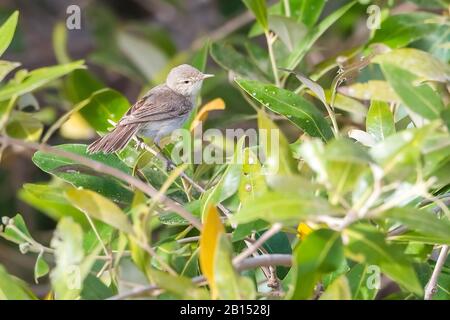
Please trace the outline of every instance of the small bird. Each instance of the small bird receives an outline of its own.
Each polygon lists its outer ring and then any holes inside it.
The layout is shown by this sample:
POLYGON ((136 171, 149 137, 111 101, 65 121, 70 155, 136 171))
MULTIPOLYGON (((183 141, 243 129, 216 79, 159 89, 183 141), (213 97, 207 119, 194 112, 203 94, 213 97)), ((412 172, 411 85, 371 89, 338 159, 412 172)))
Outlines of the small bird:
POLYGON ((121 119, 112 131, 89 145, 87 149, 89 153, 111 153, 122 150, 135 135, 139 136, 152 138, 155 144, 159 149, 159 143, 161 139, 175 130, 181 127, 187 119, 195 104, 197 96, 201 88, 203 80, 215 76, 211 74, 205 74, 193 67, 187 64, 183 64, 172 69, 168 75, 165 84, 159 85, 151 89, 148 93, 135 103, 121 119))

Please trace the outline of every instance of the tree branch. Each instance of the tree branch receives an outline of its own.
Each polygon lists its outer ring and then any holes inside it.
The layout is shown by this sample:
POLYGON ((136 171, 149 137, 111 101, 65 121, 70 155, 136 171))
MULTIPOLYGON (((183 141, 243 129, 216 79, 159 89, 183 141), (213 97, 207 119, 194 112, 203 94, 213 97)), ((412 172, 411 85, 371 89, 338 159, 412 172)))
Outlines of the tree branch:
MULTIPOLYGON (((292 255, 284 254, 272 254, 270 255, 263 255, 255 257, 249 258, 234 266, 239 271, 260 267, 277 265, 282 266, 292 266, 292 255)), ((162 289, 155 285, 149 285, 147 286, 139 287, 127 292, 108 298, 108 300, 122 300, 128 298, 150 293, 157 290, 162 289)), ((200 284, 206 280, 204 276, 198 276, 191 279, 194 284, 200 284)))
POLYGON ((433 296, 437 291, 437 284, 439 276, 446 261, 447 256, 449 251, 449 247, 448 245, 444 245, 441 249, 439 256, 432 274, 430 279, 425 288, 425 292, 424 299, 427 300, 431 300, 433 296))
POLYGON ((109 166, 94 160, 69 152, 55 148, 45 144, 39 144, 31 142, 28 142, 12 138, 0 134, 0 143, 3 145, 13 145, 28 149, 49 153, 75 161, 92 169, 112 176, 123 181, 140 190, 150 197, 153 198, 159 198, 158 201, 169 209, 175 212, 185 219, 195 227, 200 230, 203 228, 200 221, 188 211, 176 202, 164 195, 158 196, 159 192, 152 186, 115 168, 109 166))

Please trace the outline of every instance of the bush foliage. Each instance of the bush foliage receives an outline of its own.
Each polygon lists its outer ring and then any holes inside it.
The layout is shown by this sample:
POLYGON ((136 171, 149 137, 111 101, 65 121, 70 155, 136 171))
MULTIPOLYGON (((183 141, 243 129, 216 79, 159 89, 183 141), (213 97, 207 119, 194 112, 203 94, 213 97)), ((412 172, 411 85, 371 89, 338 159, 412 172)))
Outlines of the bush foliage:
MULTIPOLYGON (((65 47, 66 29, 60 24, 54 30, 55 53, 60 64, 31 70, 22 69, 19 62, 0 60, 0 120, 2 153, 33 150, 32 163, 52 178, 47 181, 25 183, 17 192, 20 199, 57 222, 51 242, 44 244, 35 240, 20 213, 4 212, 0 236, 16 244, 22 253, 36 257, 34 273, 37 282, 48 276, 52 287, 47 299, 92 299, 150 297, 157 299, 373 299, 377 297, 397 299, 450 298, 450 264, 436 264, 436 255, 446 255, 450 243, 449 198, 450 169, 449 52, 450 35, 448 5, 441 0, 426 2, 427 7, 404 13, 393 12, 394 1, 382 1, 379 28, 373 28, 367 40, 315 65, 307 57, 317 51, 316 42, 332 27, 352 14, 364 12, 372 1, 350 1, 331 11, 324 11, 326 0, 283 0, 268 7, 265 0, 243 0, 255 19, 245 36, 237 32, 217 41, 205 42, 198 51, 167 55, 166 67, 158 72, 141 67, 150 60, 144 44, 139 55, 118 55, 118 48, 102 49, 102 42, 88 61, 144 82, 144 91, 163 80, 168 69, 184 61, 217 76, 209 85, 205 83, 204 94, 185 128, 203 120, 204 126, 222 129, 240 125, 242 119, 256 120, 259 129, 282 129, 278 139, 260 139, 257 145, 247 145, 244 140, 233 141, 236 152, 242 155, 244 163, 208 164, 177 164, 177 168, 169 171, 160 159, 130 143, 124 151, 110 155, 86 153, 86 145, 72 142, 94 138, 92 133, 105 134, 131 106, 121 93, 105 86, 82 61, 72 61, 65 47), (68 108, 54 123, 45 123, 41 111, 20 109, 22 99, 30 99, 37 92, 52 92, 68 108), (396 283, 398 290, 381 294, 380 278, 396 283), (265 162, 255 158, 260 149, 265 152, 265 162), (274 162, 279 169, 273 174, 267 174, 274 162), (279 153, 271 155, 272 145, 278 145, 279 153), (224 109, 207 118, 208 112, 224 109), (429 283, 433 273, 438 281, 429 283)), ((0 299, 37 299, 26 283, 12 276, 0 265, 0 299)), ((0 56, 12 41, 20 15, 16 11, 0 26, 0 56)), ((126 33, 108 41, 118 45, 138 41, 126 33)), ((163 147, 168 155, 173 144, 163 147)), ((412 1, 423 6, 425 1, 412 1)))

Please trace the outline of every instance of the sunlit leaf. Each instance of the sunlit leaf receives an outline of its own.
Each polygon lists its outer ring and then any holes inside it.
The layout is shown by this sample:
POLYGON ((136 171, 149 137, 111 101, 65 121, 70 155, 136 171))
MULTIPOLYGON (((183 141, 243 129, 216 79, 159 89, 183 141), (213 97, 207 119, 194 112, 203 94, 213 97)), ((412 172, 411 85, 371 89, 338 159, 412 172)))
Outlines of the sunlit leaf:
POLYGON ((300 220, 313 219, 317 215, 338 215, 339 211, 333 208, 322 198, 305 194, 287 193, 279 193, 271 191, 267 191, 257 198, 249 199, 239 212, 232 216, 232 221, 236 223, 245 223, 260 219, 270 222, 278 222, 282 221, 289 222, 297 222, 300 220))
POLYGON ((157 285, 163 289, 181 299, 196 300, 204 300, 208 299, 208 293, 205 289, 197 287, 190 279, 182 276, 173 276, 164 272, 153 269, 152 268, 151 273, 152 277, 157 285))
POLYGON ((126 233, 133 233, 132 227, 123 211, 115 204, 108 199, 90 190, 86 190, 73 188, 66 191, 66 196, 70 202, 83 212, 93 218, 101 221, 112 226, 117 229, 126 233))
POLYGON ((258 127, 260 131, 260 148, 264 154, 263 165, 265 174, 272 175, 274 174, 285 175, 293 174, 296 170, 296 166, 293 160, 288 141, 281 130, 277 126, 267 115, 265 111, 262 110, 258 112, 258 127))
POLYGON ((217 209, 212 205, 207 212, 204 221, 203 228, 200 239, 200 253, 199 258, 201 271, 208 281, 211 291, 211 295, 214 300, 218 295, 218 289, 216 285, 214 272, 215 266, 215 257, 220 239, 220 235, 224 233, 225 231, 224 227, 220 219, 217 209))
POLYGON ((330 139, 333 135, 332 131, 330 126, 322 114, 318 111, 314 105, 305 99, 287 90, 278 88, 276 86, 248 80, 236 80, 237 83, 252 97, 272 111, 284 115, 294 124, 311 136, 315 137, 319 137, 326 141, 330 139))
MULTIPOLYGON (((339 87, 339 92, 347 96, 355 98, 361 100, 374 100, 386 102, 400 102, 400 99, 395 92, 389 85, 386 81, 378 80, 371 80, 364 83, 357 83, 347 86, 339 87)), ((336 97, 336 102, 338 99, 336 97)))
POLYGON ((27 288, 26 284, 21 280, 16 278, 8 273, 4 267, 0 264, 0 300, 33 300, 38 299, 34 295, 31 290, 27 288))
POLYGON ((327 288, 320 297, 320 300, 351 300, 352 298, 351 292, 348 279, 344 274, 333 281, 327 288))
POLYGON ((35 282, 38 283, 38 279, 48 274, 50 270, 50 269, 47 263, 44 259, 43 256, 43 252, 42 252, 38 254, 34 268, 34 272, 35 282))
POLYGON ((447 83, 450 79, 450 69, 449 65, 443 62, 426 52, 411 48, 403 48, 401 49, 397 49, 377 56, 371 61, 382 64, 387 63, 393 64, 398 67, 407 70, 425 80, 429 80, 447 83))
POLYGON ((224 110, 225 108, 225 103, 222 98, 217 98, 205 104, 199 111, 196 115, 192 122, 190 126, 191 131, 195 129, 195 127, 206 120, 208 116, 208 113, 215 110, 224 110))
POLYGON ((32 71, 28 74, 22 82, 16 83, 11 82, 0 88, 0 101, 6 100, 16 95, 18 96, 37 89, 37 88, 41 87, 49 82, 65 75, 77 69, 83 68, 84 61, 78 61, 67 64, 40 68, 32 71))
POLYGON ((394 118, 388 104, 383 102, 373 100, 367 114, 366 121, 366 131, 374 137, 378 141, 382 141, 387 137, 395 133, 395 127, 394 118))
POLYGON ((0 56, 3 54, 10 44, 13 38, 16 27, 18 20, 19 13, 20 12, 16 11, 0 26, 0 56))

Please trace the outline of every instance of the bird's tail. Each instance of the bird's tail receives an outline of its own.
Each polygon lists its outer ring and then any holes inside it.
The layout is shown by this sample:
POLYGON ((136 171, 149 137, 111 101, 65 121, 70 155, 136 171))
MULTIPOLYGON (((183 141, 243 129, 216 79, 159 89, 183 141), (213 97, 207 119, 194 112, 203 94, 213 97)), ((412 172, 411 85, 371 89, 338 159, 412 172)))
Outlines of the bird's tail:
POLYGON ((107 154, 122 150, 136 133, 140 125, 132 124, 129 125, 119 125, 115 127, 112 131, 90 144, 86 150, 90 153, 95 153, 102 152, 107 154))

